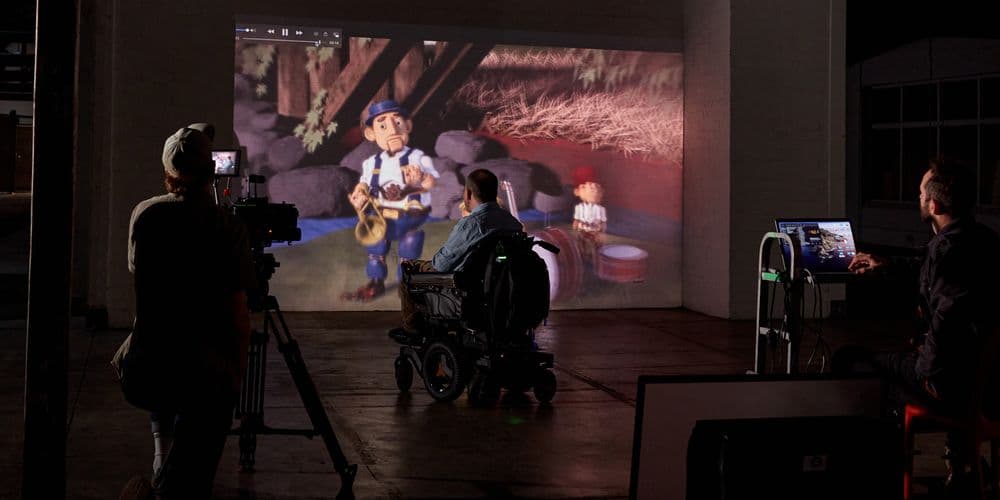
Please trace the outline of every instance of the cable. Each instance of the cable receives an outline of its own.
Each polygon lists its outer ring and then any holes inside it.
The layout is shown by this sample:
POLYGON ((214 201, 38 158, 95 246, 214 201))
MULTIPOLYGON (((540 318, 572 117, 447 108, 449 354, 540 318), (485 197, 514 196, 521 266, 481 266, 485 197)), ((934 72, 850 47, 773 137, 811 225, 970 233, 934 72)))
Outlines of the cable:
POLYGON ((76 410, 86 376, 94 342, 95 334, 94 329, 89 329, 90 333, 90 337, 88 346, 83 365, 79 383, 72 405, 70 407, 69 416, 67 422, 65 436, 66 443, 69 441, 70 433, 76 410))
MULTIPOLYGON (((817 342, 814 344, 806 363, 806 371, 808 372, 812 365, 821 337, 817 334, 817 342)), ((813 283, 813 309, 812 314, 814 321, 816 320, 817 304, 817 297, 821 294, 816 291, 817 286, 813 283)), ((806 325, 805 320, 803 322, 804 328, 806 325)), ((821 366, 820 372, 822 372, 822 364, 821 366)), ((804 311, 804 304, 803 309, 804 311)))
POLYGON ((773 284, 769 286, 771 298, 770 303, 767 319, 767 324, 769 329, 773 329, 773 311, 776 293, 776 286, 773 284))
MULTIPOLYGON (((822 328, 819 325, 824 314, 823 305, 823 289, 821 284, 813 281, 813 325, 811 326, 803 321, 804 328, 811 329, 816 335, 816 341, 810 353, 806 366, 807 372, 811 367, 818 350, 820 354, 819 374, 826 371, 827 360, 832 357, 831 351, 823 336, 822 328), (819 310, 817 315, 817 309, 819 310)), ((804 316, 804 305, 803 303, 803 318, 804 316)))

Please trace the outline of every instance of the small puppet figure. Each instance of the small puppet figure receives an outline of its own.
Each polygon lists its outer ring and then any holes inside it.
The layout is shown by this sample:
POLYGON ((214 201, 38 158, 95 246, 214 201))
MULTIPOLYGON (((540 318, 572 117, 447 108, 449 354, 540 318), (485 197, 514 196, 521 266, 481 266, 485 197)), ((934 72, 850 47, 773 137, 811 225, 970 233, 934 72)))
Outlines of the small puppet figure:
POLYGON ((345 293, 342 299, 368 301, 383 295, 388 271, 386 256, 393 241, 398 242, 398 253, 401 261, 419 258, 423 250, 424 232, 421 227, 428 218, 431 200, 430 190, 439 176, 430 157, 421 150, 407 146, 412 126, 407 110, 391 99, 374 103, 369 108, 368 116, 364 123, 364 137, 378 145, 383 151, 365 160, 359 182, 349 196, 350 203, 357 209, 378 210, 386 222, 385 237, 376 243, 366 247, 369 259, 366 268, 368 282, 356 291, 345 293), (366 206, 369 197, 375 204, 366 206))
POLYGON ((595 169, 590 166, 580 166, 573 170, 573 179, 575 187, 573 193, 582 201, 575 206, 573 220, 573 229, 577 231, 581 238, 581 248, 587 256, 594 256, 597 248, 602 245, 607 221, 605 208, 601 204, 604 192, 602 186, 597 179, 595 169))

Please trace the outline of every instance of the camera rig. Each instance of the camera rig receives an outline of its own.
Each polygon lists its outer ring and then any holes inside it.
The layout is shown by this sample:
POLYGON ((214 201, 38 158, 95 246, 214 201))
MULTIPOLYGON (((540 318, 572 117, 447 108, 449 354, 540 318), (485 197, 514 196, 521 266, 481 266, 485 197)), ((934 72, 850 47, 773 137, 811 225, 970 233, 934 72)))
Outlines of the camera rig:
POLYGON ((299 212, 293 203, 269 203, 267 196, 259 196, 258 187, 266 181, 263 175, 250 175, 247 179, 248 183, 244 188, 244 196, 231 206, 234 215, 242 221, 247 230, 253 265, 258 288, 250 296, 251 311, 260 312, 263 306, 263 299, 268 296, 269 290, 268 282, 280 265, 272 254, 265 253, 264 249, 276 243, 301 241, 301 231, 297 224, 299 212))
POLYGON ((260 196, 257 187, 265 181, 264 176, 256 175, 249 175, 245 195, 232 205, 233 211, 244 223, 247 227, 252 248, 263 248, 279 242, 292 242, 301 240, 301 230, 297 227, 298 211, 294 204, 282 203, 269 203, 267 196, 260 196))
POLYGON ((277 298, 269 294, 269 281, 279 264, 273 255, 263 251, 274 243, 301 241, 301 230, 297 227, 298 211, 293 204, 268 202, 267 196, 258 196, 258 186, 266 180, 259 175, 249 175, 243 189, 244 196, 231 206, 234 215, 243 222, 247 230, 257 287, 248 294, 249 311, 263 314, 263 329, 252 329, 248 357, 248 366, 235 415, 241 424, 230 432, 239 436, 240 464, 242 470, 249 472, 254 470, 258 434, 299 435, 307 437, 321 436, 341 481, 341 488, 337 495, 338 500, 354 499, 353 485, 358 465, 349 463, 333 430, 314 383, 306 367, 296 340, 292 337, 279 307, 277 298), (263 417, 266 356, 269 334, 273 334, 279 351, 284 358, 312 425, 311 429, 278 429, 265 425, 263 417))

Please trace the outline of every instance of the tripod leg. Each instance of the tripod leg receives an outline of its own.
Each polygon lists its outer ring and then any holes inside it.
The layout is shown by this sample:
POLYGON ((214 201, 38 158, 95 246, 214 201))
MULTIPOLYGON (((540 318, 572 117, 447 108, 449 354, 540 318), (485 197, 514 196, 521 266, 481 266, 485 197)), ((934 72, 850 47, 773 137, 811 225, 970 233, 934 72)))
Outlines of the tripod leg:
POLYGON ((236 416, 240 418, 239 439, 239 446, 240 454, 239 463, 241 471, 253 472, 255 464, 255 455, 257 444, 257 434, 263 427, 263 402, 267 346, 268 338, 266 331, 268 320, 265 319, 265 332, 252 330, 248 355, 247 372, 241 392, 236 416))
POLYGON ((291 336, 287 326, 275 299, 272 305, 281 327, 280 331, 276 326, 272 316, 266 317, 276 336, 279 351, 283 355, 297 389, 313 426, 318 434, 322 436, 327 449, 336 470, 341 477, 342 485, 336 499, 354 499, 353 484, 357 471, 357 464, 349 464, 335 435, 312 379, 308 372, 297 343, 291 336))

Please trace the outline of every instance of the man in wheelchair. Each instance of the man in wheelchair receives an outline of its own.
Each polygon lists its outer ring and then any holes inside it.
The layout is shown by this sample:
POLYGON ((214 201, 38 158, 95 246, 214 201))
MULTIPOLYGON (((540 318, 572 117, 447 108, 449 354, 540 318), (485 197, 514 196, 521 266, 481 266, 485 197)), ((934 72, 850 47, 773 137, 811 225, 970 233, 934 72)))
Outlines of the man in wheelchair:
POLYGON ((533 251, 534 245, 542 245, 556 253, 559 249, 526 235, 520 222, 496 203, 498 178, 488 170, 480 169, 467 176, 463 200, 470 213, 457 222, 445 244, 430 261, 415 260, 403 263, 403 277, 399 289, 402 313, 401 326, 390 331, 389 336, 402 345, 395 363, 396 382, 401 391, 407 391, 412 384, 414 367, 424 380, 427 390, 437 400, 454 400, 470 385, 470 400, 476 404, 496 401, 501 387, 522 391, 533 387, 538 400, 548 402, 555 393, 555 379, 551 372, 552 354, 539 352, 533 341, 533 329, 547 316, 549 285, 544 261, 533 251))
POLYGON ((490 170, 478 169, 469 174, 466 179, 463 199, 469 214, 458 221, 452 230, 446 242, 430 261, 422 260, 409 260, 402 263, 404 278, 401 282, 399 289, 402 313, 401 327, 392 331, 392 337, 417 335, 419 318, 407 286, 411 274, 433 272, 445 273, 463 270, 470 253, 483 239, 501 232, 517 232, 522 230, 522 224, 507 211, 502 208, 495 202, 499 183, 497 178, 490 170))

